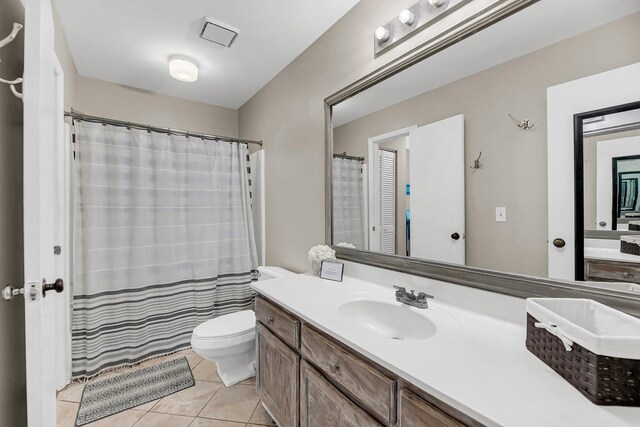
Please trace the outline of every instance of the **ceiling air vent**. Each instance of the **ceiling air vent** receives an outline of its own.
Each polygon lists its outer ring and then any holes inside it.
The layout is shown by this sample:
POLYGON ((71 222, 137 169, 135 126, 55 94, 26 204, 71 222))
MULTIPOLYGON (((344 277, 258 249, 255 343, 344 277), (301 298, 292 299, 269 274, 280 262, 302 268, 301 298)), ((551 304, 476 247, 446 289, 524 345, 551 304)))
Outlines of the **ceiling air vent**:
POLYGON ((229 48, 236 38, 240 30, 210 18, 205 18, 203 27, 200 36, 203 39, 229 48))

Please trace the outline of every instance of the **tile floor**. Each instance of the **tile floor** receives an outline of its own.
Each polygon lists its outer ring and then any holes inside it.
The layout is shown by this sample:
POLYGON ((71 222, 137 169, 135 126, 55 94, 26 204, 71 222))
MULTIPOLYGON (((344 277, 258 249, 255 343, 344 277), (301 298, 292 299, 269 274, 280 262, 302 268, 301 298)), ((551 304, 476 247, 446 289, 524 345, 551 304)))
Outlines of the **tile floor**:
MULTIPOLYGON (((263 408, 255 388, 255 377, 226 389, 218 376, 214 363, 203 359, 189 349, 163 359, 168 360, 179 357, 186 356, 191 368, 196 384, 192 387, 155 401, 122 412, 87 425, 93 427, 233 427, 276 426, 273 421, 263 408)), ((84 385, 79 383, 73 383, 57 394, 57 427, 73 427, 84 385)), ((162 360, 151 360, 133 368, 124 368, 101 376, 97 380, 120 374, 128 370, 133 370, 160 363, 162 360)))

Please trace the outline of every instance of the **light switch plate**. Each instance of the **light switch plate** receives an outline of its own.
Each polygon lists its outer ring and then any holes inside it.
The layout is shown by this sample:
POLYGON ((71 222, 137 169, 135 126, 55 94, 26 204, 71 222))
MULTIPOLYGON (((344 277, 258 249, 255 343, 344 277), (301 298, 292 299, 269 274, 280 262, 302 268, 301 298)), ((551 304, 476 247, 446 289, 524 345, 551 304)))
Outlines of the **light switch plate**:
POLYGON ((507 221, 506 216, 506 207, 496 207, 496 222, 505 222, 507 221))

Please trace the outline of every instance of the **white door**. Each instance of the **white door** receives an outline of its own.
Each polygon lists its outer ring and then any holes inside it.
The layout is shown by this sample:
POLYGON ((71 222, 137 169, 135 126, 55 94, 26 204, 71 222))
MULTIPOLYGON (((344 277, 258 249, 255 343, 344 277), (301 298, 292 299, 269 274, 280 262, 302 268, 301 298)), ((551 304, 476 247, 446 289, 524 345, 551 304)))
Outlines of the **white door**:
POLYGON ((388 254, 396 254, 396 180, 397 152, 384 149, 378 149, 378 191, 376 196, 378 204, 379 222, 378 228, 380 232, 380 246, 379 251, 388 254))
POLYGON ((412 130, 410 134, 411 145, 410 168, 411 202, 411 257, 465 265, 465 248, 464 237, 465 233, 464 148, 464 115, 459 115, 412 130))
POLYGON ((56 262, 54 246, 63 244, 55 241, 56 220, 60 215, 59 195, 55 193, 62 188, 53 167, 58 155, 55 147, 61 148, 59 136, 63 134, 61 103, 56 99, 55 72, 56 63, 53 45, 54 33, 50 0, 25 0, 24 121, 24 222, 25 340, 28 426, 56 426, 56 376, 60 369, 56 346, 60 329, 65 327, 56 320, 60 307, 65 307, 55 296, 43 297, 43 279, 49 284, 55 283, 59 275, 61 262, 56 262))
POLYGON ((575 273, 574 186, 574 115, 640 100, 640 62, 631 65, 548 88, 547 93, 547 118, 548 186, 548 242, 549 278, 575 280, 575 273), (558 238, 562 239, 567 243, 560 248, 554 246, 553 241, 558 238))

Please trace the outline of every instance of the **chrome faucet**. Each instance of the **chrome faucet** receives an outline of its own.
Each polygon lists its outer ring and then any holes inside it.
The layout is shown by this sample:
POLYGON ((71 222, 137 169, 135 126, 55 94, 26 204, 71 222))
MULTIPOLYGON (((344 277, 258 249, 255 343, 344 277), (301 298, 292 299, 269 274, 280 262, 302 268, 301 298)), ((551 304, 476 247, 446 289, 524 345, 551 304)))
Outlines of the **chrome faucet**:
POLYGON ((393 287, 396 289, 395 295, 396 301, 422 309, 428 308, 428 299, 434 299, 434 296, 421 292, 416 295, 414 290, 411 290, 409 294, 405 288, 394 285, 393 287))

